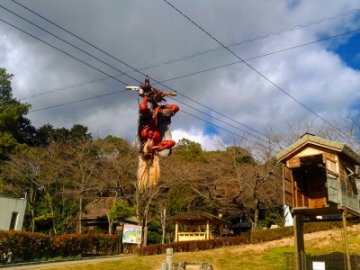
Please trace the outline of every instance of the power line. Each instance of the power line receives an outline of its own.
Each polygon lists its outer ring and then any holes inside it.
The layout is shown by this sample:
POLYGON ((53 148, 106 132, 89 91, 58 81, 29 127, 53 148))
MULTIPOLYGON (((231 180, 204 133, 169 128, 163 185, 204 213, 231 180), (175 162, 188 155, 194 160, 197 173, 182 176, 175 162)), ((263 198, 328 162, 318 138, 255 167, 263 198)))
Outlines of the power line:
MULTIPOLYGON (((226 124, 253 137, 259 140, 263 140, 263 139, 258 137, 251 133, 245 130, 240 129, 240 128, 233 125, 215 117, 210 114, 203 112, 200 110, 183 102, 178 100, 174 98, 172 98, 172 99, 181 104, 185 105, 190 108, 203 114, 213 119, 226 124)), ((264 134, 263 134, 258 131, 252 129, 252 128, 245 126, 247 128, 269 139, 270 139, 269 137, 264 134)), ((236 120, 230 119, 228 119, 234 122, 238 122, 236 120)), ((218 113, 226 118, 227 118, 226 116, 221 114, 222 113, 218 113)), ((239 121, 238 124, 245 125, 241 123, 239 121)))
MULTIPOLYGON (((251 142, 259 145, 259 143, 255 141, 251 140, 250 139, 240 135, 234 132, 224 128, 220 126, 206 120, 192 114, 183 110, 180 111, 191 116, 201 121, 209 124, 216 127, 217 128, 235 136, 249 141, 251 142)), ((257 139, 274 146, 278 148, 278 150, 282 150, 281 149, 280 147, 275 145, 269 141, 266 141, 262 139, 257 139)))
MULTIPOLYGON (((342 33, 327 37, 300 44, 293 46, 281 49, 260 55, 247 58, 244 58, 244 61, 249 61, 258 59, 264 57, 280 53, 310 45, 330 40, 336 38, 355 33, 360 31, 360 27, 353 30, 350 30, 342 33)), ((196 75, 223 68, 238 64, 244 62, 242 60, 238 61, 237 61, 226 64, 216 66, 198 71, 174 77, 168 78, 170 79, 162 80, 161 83, 162 83, 175 80, 184 78, 196 75)))
MULTIPOLYGON (((15 1, 12 1, 23 7, 29 11, 45 20, 50 23, 58 27, 67 33, 75 37, 89 45, 94 48, 100 51, 130 68, 145 76, 146 74, 124 62, 116 57, 113 56, 108 53, 100 48, 82 38, 68 30, 64 28, 32 10, 20 4, 15 1)), ((224 114, 218 112, 208 106, 205 105, 177 91, 182 96, 189 99, 194 102, 216 113, 226 117, 226 118, 231 120, 269 139, 268 136, 263 133, 256 130, 229 117, 224 114)), ((72 46, 82 51, 91 56, 93 56, 74 45, 60 38, 56 35, 35 24, 19 15, 13 12, 6 9, 13 14, 25 20, 50 34, 72 46)), ((173 91, 177 90, 175 90, 152 78, 156 82, 161 85, 173 91)), ((109 66, 114 68, 116 71, 117 69, 101 60, 95 57, 94 58, 109 66)), ((120 72, 124 75, 137 81, 136 79, 123 72, 118 70, 120 72)))
POLYGON ((91 80, 86 82, 78 83, 66 86, 60 88, 56 88, 52 90, 42 92, 28 96, 26 96, 19 98, 20 102, 22 100, 25 100, 33 98, 50 94, 57 92, 66 90, 74 88, 81 86, 90 84, 103 80, 107 79, 109 77, 102 77, 102 78, 91 80))
POLYGON ((91 97, 83 99, 67 102, 60 104, 50 106, 38 109, 30 110, 29 113, 32 113, 45 110, 68 105, 82 102, 107 96, 118 94, 125 92, 127 91, 125 90, 121 90, 123 91, 118 91, 104 94, 91 97))
MULTIPOLYGON (((73 45, 62 39, 50 32, 34 24, 28 20, 25 19, 25 20, 41 29, 65 42, 70 45, 82 51, 91 56, 93 56, 84 51, 73 45)), ((239 123, 247 128, 256 132, 266 137, 267 137, 266 135, 251 128, 241 123, 230 118, 225 115, 215 111, 217 113, 222 115, 235 122, 239 123)), ((65 104, 67 104, 76 103, 82 101, 87 100, 89 99, 83 99, 85 100, 76 101, 68 103, 65 104)), ((96 59, 107 65, 108 65, 108 64, 101 60, 95 57, 95 59, 96 59)), ((197 104, 199 104, 208 108, 208 109, 212 110, 212 108, 207 107, 207 106, 200 103, 197 104)), ((128 75, 126 74, 119 70, 119 72, 123 74, 124 75, 128 75)), ((9 11, 15 15, 20 16, 13 12, 9 11)), ((114 67, 109 65, 109 66, 115 69, 114 67)), ((183 95, 184 97, 189 98, 184 95, 183 95)), ((198 111, 202 113, 204 113, 199 110, 198 111)), ((221 121, 223 120, 216 119, 219 120, 217 121, 221 121)), ((128 66, 131 68, 132 68, 131 66, 127 65, 128 66)), ((187 106, 188 106, 187 104, 183 103, 184 104, 187 106)), ((229 123, 227 123, 223 121, 224 123, 227 124, 229 123)), ((259 139, 260 138, 255 137, 255 138, 259 139)), ((94 97, 92 98, 96 98, 98 97, 94 97)), ((135 80, 137 79, 132 78, 135 80)), ((192 100, 195 102, 197 101, 192 100)), ((246 132, 249 134, 251 133, 246 132)), ((6 9, 6 10, 10 11, 7 9, 6 9)), ((244 132, 243 129, 242 132, 244 132)), ((165 87, 167 87, 166 85, 165 87)), ((215 119, 217 118, 213 118, 215 119)))
MULTIPOLYGON (((91 97, 63 103, 50 106, 32 110, 29 111, 29 113, 32 113, 50 109, 61 107, 90 100, 108 96, 118 94, 125 92, 127 91, 125 90, 121 91, 118 91, 104 94, 91 97)), ((236 133, 222 127, 218 125, 201 118, 182 109, 180 112, 187 114, 201 121, 209 124, 215 127, 228 133, 247 140, 253 143, 258 144, 258 142, 249 139, 236 133)), ((209 116, 209 117, 222 122, 240 131, 253 137, 258 140, 274 146, 278 148, 280 151, 280 148, 269 141, 266 141, 246 131, 240 129, 226 122, 220 120, 208 114, 205 115, 209 116)), ((201 111, 184 103, 180 101, 177 101, 197 111, 201 112, 201 111)))
MULTIPOLYGON (((272 32, 243 40, 238 42, 233 42, 226 46, 230 47, 237 46, 258 40, 267 38, 296 30, 308 27, 313 25, 320 24, 324 22, 333 20, 360 12, 360 9, 355 8, 351 10, 343 13, 339 13, 335 15, 321 18, 317 20, 313 20, 305 23, 296 25, 276 32, 272 32)), ((9 0, 43 19, 51 24, 53 24, 67 33, 76 37, 80 40, 84 42, 94 48, 102 52, 110 57, 119 61, 121 61, 100 48, 82 38, 54 22, 42 15, 19 2, 15 0, 9 0)), ((218 50, 224 47, 221 46, 220 45, 219 47, 212 49, 196 52, 190 55, 172 59, 152 65, 147 66, 140 69, 140 70, 144 71, 149 69, 176 62, 193 58, 194 57, 206 54, 210 52, 218 50)))
MULTIPOLYGON (((60 25, 45 17, 22 4, 14 0, 10 0, 13 2, 27 10, 32 13, 38 16, 49 23, 57 27, 67 33, 75 37, 81 41, 101 52, 113 59, 118 61, 128 67, 138 72, 140 72, 136 69, 135 69, 117 57, 114 56, 90 42, 77 35, 61 26, 60 25)), ((123 72, 120 72, 124 75, 134 80, 139 82, 139 81, 131 77, 127 74, 123 72)), ((139 74, 146 75, 142 73, 141 73, 139 74)))
POLYGON ((0 21, 11 26, 16 29, 34 38, 39 41, 40 41, 56 50, 61 52, 74 59, 98 71, 103 74, 104 74, 113 79, 119 82, 124 85, 128 85, 128 84, 109 74, 108 74, 100 69, 90 64, 89 64, 81 59, 72 55, 65 51, 59 48, 58 48, 51 44, 43 40, 28 32, 1 18, 0 17, 0 21))
POLYGON ((278 31, 279 32, 271 32, 261 36, 253 37, 255 38, 246 39, 240 42, 235 42, 230 44, 228 47, 240 45, 246 43, 255 41, 261 39, 263 39, 282 34, 288 32, 292 32, 292 31, 308 27, 313 25, 320 24, 324 22, 334 20, 343 17, 355 14, 360 12, 360 9, 356 8, 351 10, 344 13, 339 13, 330 17, 324 17, 315 21, 313 20, 303 24, 296 25, 286 29, 278 31))
MULTIPOLYGON (((227 47, 233 47, 241 45, 259 40, 268 38, 274 36, 300 29, 308 27, 313 25, 322 23, 328 21, 334 20, 339 18, 355 14, 360 12, 360 9, 356 8, 344 13, 342 13, 329 17, 324 17, 320 19, 315 21, 313 20, 303 24, 296 25, 286 29, 275 32, 271 32, 266 34, 257 36, 252 38, 245 39, 241 41, 228 44, 227 47)), ((156 64, 149 65, 140 69, 140 70, 144 71, 153 68, 155 68, 177 62, 187 60, 216 51, 224 48, 221 46, 206 50, 194 52, 194 53, 176 58, 160 62, 156 64)))
MULTIPOLYGON (((344 32, 331 36, 315 40, 289 47, 281 49, 260 55, 247 58, 243 59, 246 61, 249 61, 276 54, 299 48, 310 45, 330 40, 336 38, 355 33, 360 31, 360 27, 355 29, 344 32)), ((215 70, 227 67, 238 64, 244 61, 236 61, 230 63, 216 66, 208 68, 198 71, 173 77, 154 83, 154 85, 171 81, 185 78, 215 70)), ((69 89, 88 84, 91 84, 107 78, 108 77, 101 77, 103 78, 96 79, 89 81, 62 87, 29 96, 20 98, 20 100, 24 100, 36 97, 53 93, 64 90, 69 89)), ((140 70, 144 70, 146 68, 140 68, 140 70)))
MULTIPOLYGON (((120 82, 124 85, 128 84, 124 82, 119 80, 111 75, 108 74, 97 68, 74 56, 66 52, 43 40, 12 24, 3 19, 0 18, 0 22, 1 21, 28 35, 61 52, 83 63, 88 66, 93 68, 102 73, 120 82)), ((101 95, 99 95, 87 98, 69 102, 64 103, 50 106, 42 108, 29 111, 29 113, 32 113, 45 110, 68 105, 78 103, 89 100, 107 96, 117 94, 123 92, 125 92, 125 90, 123 91, 118 91, 101 95)), ((191 107, 183 102, 181 102, 187 106, 191 107)), ((227 124, 229 124, 221 120, 218 120, 227 124)), ((211 123, 215 126, 218 126, 213 123, 211 123)), ((251 136, 253 136, 258 139, 260 139, 253 135, 251 136)), ((239 129, 240 131, 244 132, 244 131, 239 129)), ((207 113, 202 112, 202 113, 206 114, 207 113)), ((247 134, 251 135, 251 133, 247 134)), ((267 141, 264 142, 268 143, 267 141)))
POLYGON ((122 74, 138 82, 140 81, 136 79, 135 78, 130 76, 119 69, 111 65, 99 58, 76 46, 62 38, 49 31, 42 27, 25 18, 17 13, 13 11, 12 11, 0 4, 0 7, 4 9, 10 13, 18 17, 36 27, 47 33, 52 36, 58 39, 76 49, 95 59, 105 65, 112 68, 122 74))
POLYGON ((207 31, 197 23, 167 0, 163 0, 163 1, 176 11, 185 18, 192 24, 217 43, 227 51, 239 60, 260 76, 267 81, 277 89, 289 97, 304 108, 332 127, 340 132, 336 126, 335 126, 317 113, 300 101, 288 93, 285 89, 281 87, 261 72, 255 68, 246 61, 240 57, 210 33, 207 31))
MULTIPOLYGON (((330 122, 323 118, 311 109, 288 93, 282 88, 273 82, 268 78, 250 65, 246 61, 239 57, 218 40, 208 32, 193 21, 187 16, 167 1, 163 0, 171 6, 195 25, 201 30, 214 40, 222 47, 226 49, 253 70, 291 98, 308 110, 330 125, 334 127, 330 122)), ((118 61, 137 72, 145 76, 141 71, 131 66, 89 42, 61 26, 46 18, 40 14, 19 3, 14 0, 10 0, 13 2, 24 8, 34 14, 40 17, 50 23, 56 26, 66 32, 74 36, 85 43, 107 55, 112 58, 118 61)), ((138 80, 132 77, 113 66, 79 48, 39 26, 17 14, 7 9, 2 6, 6 10, 32 24, 46 32, 52 35, 75 48, 83 52, 99 61, 104 64, 118 71, 124 75, 134 80, 139 82, 138 80)), ((267 137, 265 134, 253 129, 248 126, 236 121, 225 115, 216 111, 211 108, 192 99, 180 93, 184 97, 189 99, 196 103, 217 113, 257 133, 267 137)), ((174 90, 160 82, 153 80, 169 89, 174 90)), ((306 27, 306 25, 301 25, 293 28, 299 28, 306 27)), ((310 22, 307 26, 314 23, 315 22, 310 22)), ((257 37, 260 38, 264 38, 267 36, 257 37)), ((275 33, 271 33, 268 35, 272 35, 275 33)), ((282 33, 281 31, 276 34, 282 33)), ((350 13, 346 13, 347 16, 350 13)), ((342 16, 346 16, 343 13, 342 16)), ((336 16, 332 18, 333 20, 336 16)), ((251 40, 254 41, 255 39, 251 40)))
MULTIPOLYGON (((288 93, 282 88, 276 84, 263 74, 259 71, 246 62, 246 60, 242 59, 227 47, 199 25, 169 2, 165 0, 164 1, 186 18, 193 24, 215 41, 221 46, 241 61, 243 62, 250 68, 269 82, 279 90, 291 98, 306 109, 331 126, 337 128, 310 108, 288 93)), ((136 79, 98 58, 79 48, 43 28, 26 19, 12 11, 0 5, 4 9, 19 17, 46 32, 52 35, 66 43, 94 58, 104 64, 113 68, 123 74, 137 81, 136 79)), ((56 24, 39 14, 13 0, 12 1, 23 7, 47 21, 55 25, 64 31, 76 37, 82 41, 99 50, 109 56, 119 61, 129 67, 135 70, 144 75, 143 73, 127 64, 121 60, 109 54, 103 50, 76 35, 62 27, 56 24)), ((197 104, 204 106, 203 104, 199 103, 197 104)), ((183 95, 184 97, 188 98, 187 96, 183 95)), ((162 83, 158 82, 159 83, 163 85, 162 83)), ((263 133, 260 134, 264 135, 263 133)))

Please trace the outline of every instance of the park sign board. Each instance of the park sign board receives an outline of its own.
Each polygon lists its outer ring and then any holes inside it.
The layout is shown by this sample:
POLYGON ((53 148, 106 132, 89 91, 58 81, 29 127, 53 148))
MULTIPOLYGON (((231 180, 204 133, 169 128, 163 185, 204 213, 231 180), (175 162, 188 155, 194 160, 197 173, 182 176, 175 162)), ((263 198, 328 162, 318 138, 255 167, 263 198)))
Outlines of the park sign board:
POLYGON ((129 224, 124 224, 123 230, 123 234, 122 241, 124 243, 141 244, 142 227, 137 225, 129 224))

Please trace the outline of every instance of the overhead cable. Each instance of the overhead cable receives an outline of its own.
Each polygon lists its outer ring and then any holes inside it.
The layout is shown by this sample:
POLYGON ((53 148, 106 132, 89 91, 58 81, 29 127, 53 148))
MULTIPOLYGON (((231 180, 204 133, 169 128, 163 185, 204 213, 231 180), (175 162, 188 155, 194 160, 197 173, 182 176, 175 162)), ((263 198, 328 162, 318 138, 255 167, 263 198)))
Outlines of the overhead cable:
MULTIPOLYGON (((128 85, 128 83, 126 83, 107 73, 101 70, 70 54, 61 49, 60 49, 49 43, 35 36, 21 28, 16 26, 5 20, 0 18, 0 22, 1 21, 28 35, 59 51, 88 66, 93 68, 98 71, 120 82, 124 85, 128 85)), ((89 100, 107 96, 121 93, 126 91, 115 91, 117 92, 113 92, 95 96, 83 99, 67 102, 46 107, 32 110, 29 111, 29 113, 33 113, 36 112, 64 106, 72 104, 78 103, 89 100)), ((256 137, 254 138, 259 139, 254 135, 238 128, 241 131, 247 133, 251 136, 256 137)), ((218 120, 227 124, 229 124, 221 120, 218 120)), ((187 106, 192 107, 184 103, 187 106)), ((201 112, 205 114, 207 113, 201 112)), ((212 125, 216 126, 215 124, 212 125)), ((267 141, 264 142, 268 143, 267 141)))
MULTIPOLYGON (((131 66, 120 59, 115 57, 98 47, 82 38, 61 26, 55 23, 41 15, 37 13, 26 7, 26 9, 39 16, 48 22, 58 27, 67 33, 75 37, 112 58, 116 60, 125 65, 131 69, 145 76, 147 75, 140 70, 131 66)), ((158 81, 153 78, 150 78, 154 81, 170 90, 175 91, 184 97, 216 113, 226 117, 226 118, 231 120, 265 137, 268 138, 268 136, 263 133, 256 130, 240 122, 230 118, 230 117, 216 111, 212 108, 197 101, 181 93, 158 81)), ((31 22, 30 23, 32 24, 56 37, 70 45, 102 62, 105 63, 102 61, 74 45, 60 38, 56 35, 31 22)), ((106 63, 106 65, 107 65, 122 73, 124 75, 134 80, 139 82, 139 81, 125 73, 121 71, 106 63)), ((21 16, 5 8, 7 10, 13 14, 20 17, 29 22, 29 20, 25 19, 21 16)))
POLYGON ((127 83, 126 83, 112 75, 107 73, 96 67, 86 62, 79 58, 74 56, 63 50, 59 48, 58 48, 44 40, 41 39, 21 28, 1 18, 0 17, 0 21, 11 26, 16 29, 26 34, 39 41, 40 41, 56 50, 61 52, 74 59, 86 65, 87 66, 92 68, 103 74, 104 74, 113 79, 119 82, 124 85, 127 85, 127 83))
POLYGON ((40 26, 25 18, 19 14, 7 8, 0 4, 0 7, 4 9, 10 13, 18 17, 36 27, 67 44, 76 49, 82 52, 98 61, 107 66, 112 68, 122 74, 138 82, 140 81, 136 79, 135 78, 130 76, 119 69, 111 65, 99 58, 86 51, 71 43, 62 38, 55 34, 40 26))
MULTIPOLYGON (((274 51, 260 55, 247 58, 243 60, 249 61, 284 52, 310 45, 330 40, 336 38, 355 33, 360 31, 360 27, 355 29, 351 30, 334 35, 315 40, 308 42, 285 48, 274 51)), ((185 78, 197 75, 215 70, 224 68, 244 62, 242 61, 235 61, 230 63, 229 63, 208 68, 194 72, 173 77, 163 80, 159 82, 155 82, 154 85, 167 82, 185 78)), ((69 86, 65 86, 60 88, 56 88, 52 90, 41 92, 33 95, 20 98, 20 100, 24 100, 39 96, 45 95, 69 89, 88 84, 91 84, 109 78, 107 77, 103 77, 101 78, 92 80, 85 82, 74 84, 69 86)), ((142 71, 147 68, 138 68, 142 71)))
POLYGON ((119 94, 124 92, 127 90, 121 90, 123 91, 119 91, 108 93, 107 93, 100 95, 94 96, 87 98, 77 100, 54 105, 42 108, 31 110, 28 112, 31 113, 37 112, 50 109, 64 106, 90 100, 99 98, 112 95, 119 94))
POLYGON ((225 45, 210 33, 192 19, 187 15, 180 10, 167 0, 163 0, 163 1, 182 16, 186 19, 192 24, 200 30, 206 35, 214 41, 235 57, 242 62, 252 70, 280 91, 286 95, 297 103, 304 108, 330 126, 337 130, 341 133, 341 132, 337 127, 327 120, 321 116, 309 107, 299 100, 290 94, 283 88, 277 84, 268 77, 254 67, 245 60, 239 56, 231 50, 225 45))

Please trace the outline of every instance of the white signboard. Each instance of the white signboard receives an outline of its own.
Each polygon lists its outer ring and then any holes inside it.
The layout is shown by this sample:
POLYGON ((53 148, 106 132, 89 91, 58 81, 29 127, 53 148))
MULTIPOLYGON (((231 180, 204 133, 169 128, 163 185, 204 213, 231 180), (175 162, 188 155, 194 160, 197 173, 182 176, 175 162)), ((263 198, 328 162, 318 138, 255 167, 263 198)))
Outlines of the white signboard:
POLYGON ((325 270, 325 262, 313 262, 313 268, 311 269, 316 270, 325 270))
POLYGON ((122 242, 125 243, 140 244, 141 242, 142 227, 137 225, 128 224, 124 224, 122 242))

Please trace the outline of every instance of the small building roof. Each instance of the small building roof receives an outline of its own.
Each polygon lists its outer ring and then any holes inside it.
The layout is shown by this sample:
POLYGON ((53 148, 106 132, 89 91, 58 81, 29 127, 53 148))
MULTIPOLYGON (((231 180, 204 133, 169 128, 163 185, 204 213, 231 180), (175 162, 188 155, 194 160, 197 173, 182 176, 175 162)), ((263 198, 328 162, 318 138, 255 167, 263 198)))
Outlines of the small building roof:
MULTIPOLYGON (((85 207, 85 210, 82 215, 82 220, 85 221, 89 221, 94 220, 98 221, 98 222, 102 220, 106 222, 107 222, 107 211, 109 211, 114 203, 118 200, 117 199, 113 197, 98 197, 100 198, 96 198, 85 207)), ((134 216, 131 217, 127 218, 123 221, 130 223, 132 223, 136 224, 138 219, 134 216)))
POLYGON ((82 216, 82 219, 100 219, 102 218, 106 219, 106 211, 108 211, 114 203, 117 200, 113 197, 102 197, 100 198, 96 198, 88 204, 85 208, 85 210, 82 216))
POLYGON ((278 153, 276 157, 280 162, 285 160, 299 150, 305 146, 309 144, 329 149, 344 154, 353 160, 358 164, 360 164, 360 156, 356 153, 349 147, 345 144, 340 142, 329 140, 309 133, 305 133, 299 140, 289 146, 278 153))
POLYGON ((209 223, 210 224, 225 224, 229 223, 209 213, 203 212, 184 212, 171 217, 168 219, 170 220, 181 225, 195 225, 193 226, 200 225, 206 225, 208 221, 209 223))

